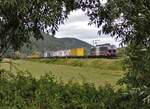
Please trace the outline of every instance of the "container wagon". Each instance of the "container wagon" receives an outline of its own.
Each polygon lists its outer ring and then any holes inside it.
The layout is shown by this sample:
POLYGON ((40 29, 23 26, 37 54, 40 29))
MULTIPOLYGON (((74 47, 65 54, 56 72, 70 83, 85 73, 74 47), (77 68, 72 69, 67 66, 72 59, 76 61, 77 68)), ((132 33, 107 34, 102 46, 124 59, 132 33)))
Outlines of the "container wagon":
POLYGON ((92 57, 90 58, 99 57, 116 57, 117 55, 117 50, 115 46, 110 44, 101 44, 103 45, 98 45, 94 47, 93 46, 90 50, 90 54, 89 52, 87 56, 87 52, 85 48, 76 48, 65 50, 50 51, 46 51, 44 54, 44 57, 51 57, 51 58, 55 57, 59 57, 64 58, 62 57, 75 58, 85 58, 90 57, 88 58, 92 57))

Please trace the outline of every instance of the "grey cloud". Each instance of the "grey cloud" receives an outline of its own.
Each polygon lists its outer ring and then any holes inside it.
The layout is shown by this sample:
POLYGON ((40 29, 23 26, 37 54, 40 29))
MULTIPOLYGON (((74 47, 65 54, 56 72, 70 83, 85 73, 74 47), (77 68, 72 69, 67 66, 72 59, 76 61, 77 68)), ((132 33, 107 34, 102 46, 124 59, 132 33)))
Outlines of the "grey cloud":
POLYGON ((98 30, 100 30, 92 25, 93 26, 89 26, 88 24, 89 22, 89 18, 80 10, 76 11, 73 11, 70 15, 69 19, 65 22, 65 24, 60 26, 59 30, 56 34, 56 37, 60 37, 58 38, 65 37, 71 37, 80 39, 92 44, 93 40, 98 39, 100 39, 101 42, 99 43, 110 43, 114 44, 118 46, 118 42, 117 42, 112 38, 107 35, 103 35, 99 36, 98 34, 98 30))

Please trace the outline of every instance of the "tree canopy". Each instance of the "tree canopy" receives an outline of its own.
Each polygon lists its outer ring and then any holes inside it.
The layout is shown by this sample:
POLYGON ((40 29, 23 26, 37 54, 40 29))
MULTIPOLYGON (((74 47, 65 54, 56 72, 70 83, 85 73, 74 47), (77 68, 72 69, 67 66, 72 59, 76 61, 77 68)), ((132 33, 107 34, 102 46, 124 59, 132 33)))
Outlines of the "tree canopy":
POLYGON ((90 24, 94 24, 100 29, 99 33, 109 34, 118 39, 121 39, 121 44, 124 44, 128 46, 126 50, 126 53, 128 57, 128 59, 126 59, 126 64, 127 72, 126 77, 123 81, 129 85, 129 86, 134 87, 149 86, 150 84, 149 80, 150 78, 150 49, 150 0, 109 0, 104 4, 101 3, 100 0, 85 0, 87 1, 82 4, 82 8, 87 11, 87 14, 90 18, 90 24))
POLYGON ((36 39, 42 38, 41 34, 41 31, 47 31, 52 33, 53 35, 57 30, 59 25, 62 24, 67 17, 70 11, 71 11, 79 7, 77 3, 73 0, 1 0, 0 3, 0 56, 2 56, 9 47, 11 47, 16 50, 17 49, 19 49, 24 43, 28 43, 31 35, 32 33, 36 39))
POLYGON ((117 35, 116 36, 122 39, 122 43, 123 42, 126 44, 134 43, 138 44, 142 44, 146 46, 148 46, 149 42, 150 28, 150 1, 148 0, 108 0, 106 4, 102 4, 98 1, 100 0, 93 0, 93 3, 91 4, 90 5, 85 3, 85 6, 88 11, 88 15, 90 18, 90 23, 92 24, 96 24, 98 28, 99 27, 102 26, 102 28, 101 32, 105 33, 106 34, 110 34, 113 36, 117 35))

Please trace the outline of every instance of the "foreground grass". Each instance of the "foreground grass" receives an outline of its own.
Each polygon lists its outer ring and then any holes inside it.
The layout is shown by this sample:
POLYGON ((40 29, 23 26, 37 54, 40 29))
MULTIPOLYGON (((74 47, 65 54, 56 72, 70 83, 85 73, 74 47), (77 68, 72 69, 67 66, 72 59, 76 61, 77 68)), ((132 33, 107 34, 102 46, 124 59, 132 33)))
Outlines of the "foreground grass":
MULTIPOLYGON (((62 81, 66 83, 67 82, 71 80, 74 82, 82 83, 83 82, 94 83, 98 88, 98 86, 102 86, 106 84, 110 84, 115 85, 116 83, 123 74, 120 65, 120 60, 106 60, 108 59, 94 60, 74 60, 70 59, 72 60, 68 60, 67 59, 68 63, 66 61, 60 60, 45 63, 45 61, 34 61, 16 60, 12 61, 17 64, 14 65, 17 67, 17 70, 16 70, 13 66, 12 71, 16 72, 16 71, 20 70, 21 71, 26 71, 31 72, 34 77, 38 78, 47 73, 51 73, 55 76, 58 81, 62 81), (78 61, 78 64, 76 64, 74 63, 78 61), (75 64, 70 64, 71 62, 75 64), (80 61, 81 64, 79 64, 80 61), (82 66, 79 66, 80 65, 82 66)), ((2 64, 2 66, 1 67, 8 70, 10 69, 10 66, 7 64, 2 64)))
POLYGON ((121 70, 122 68, 122 60, 124 59, 34 59, 31 61, 36 61, 38 62, 51 64, 62 65, 66 65, 78 67, 85 67, 96 68, 106 70, 121 70))

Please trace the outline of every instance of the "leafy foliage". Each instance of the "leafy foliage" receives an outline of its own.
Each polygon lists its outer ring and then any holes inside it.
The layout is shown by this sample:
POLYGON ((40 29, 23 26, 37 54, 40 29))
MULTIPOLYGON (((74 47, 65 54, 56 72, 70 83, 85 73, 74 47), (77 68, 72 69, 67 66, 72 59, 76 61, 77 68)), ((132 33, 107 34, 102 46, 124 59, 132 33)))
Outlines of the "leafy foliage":
POLYGON ((2 71, 1 70, 0 79, 0 105, 1 109, 11 108, 12 109, 65 109, 116 109, 124 109, 128 106, 128 109, 149 109, 150 107, 149 103, 147 102, 148 97, 145 97, 148 94, 145 93, 141 95, 140 94, 138 90, 133 90, 129 91, 121 90, 115 91, 112 87, 108 85, 104 87, 99 87, 97 90, 94 85, 85 83, 82 85, 71 83, 65 84, 59 83, 55 81, 52 75, 46 75, 37 80, 30 75, 30 73, 23 73, 13 74, 8 72, 2 71), (144 101, 141 100, 141 98, 145 98, 144 101))
POLYGON ((23 43, 29 43, 29 40, 31 36, 32 33, 36 39, 38 39, 43 38, 41 34, 42 31, 46 31, 46 30, 52 33, 53 34, 55 34, 55 31, 57 31, 59 25, 63 23, 70 11, 79 7, 75 1, 73 0, 20 0, 1 0, 0 3, 0 56, 2 56, 6 51, 9 47, 11 47, 16 50, 17 49, 18 49, 25 44, 23 43))
POLYGON ((98 0, 92 0, 94 1, 88 0, 86 0, 90 2, 88 2, 83 5, 84 8, 88 10, 87 14, 90 18, 90 24, 96 24, 98 28, 99 27, 102 26, 102 30, 99 31, 102 32, 106 34, 111 34, 112 36, 116 35, 117 38, 121 38, 122 39, 122 43, 127 44, 135 43, 138 44, 142 44, 146 46, 149 45, 149 37, 150 31, 149 33, 149 28, 150 10, 150 6, 149 8, 150 1, 148 0, 108 0, 107 3, 103 4, 98 0))
POLYGON ((98 28, 102 25, 102 28, 99 33, 111 34, 111 35, 116 37, 117 39, 121 39, 122 41, 121 45, 122 44, 124 44, 128 46, 127 48, 126 55, 130 58, 126 59, 126 70, 127 72, 125 81, 129 86, 134 87, 149 86, 150 72, 150 55, 149 57, 150 49, 150 1, 148 0, 108 0, 107 3, 103 4, 98 0, 87 0, 87 2, 84 2, 82 8, 87 10, 87 14, 90 18, 90 24, 96 24, 98 28))
POLYGON ((130 45, 126 50, 127 54, 129 58, 128 57, 125 61, 125 65, 124 63, 126 70, 126 79, 124 79, 124 82, 130 86, 128 87, 134 87, 132 86, 137 87, 148 86, 149 88, 150 84, 149 80, 150 78, 150 58, 149 54, 150 52, 149 50, 142 47, 140 46, 142 45, 135 45, 137 46, 130 45))

